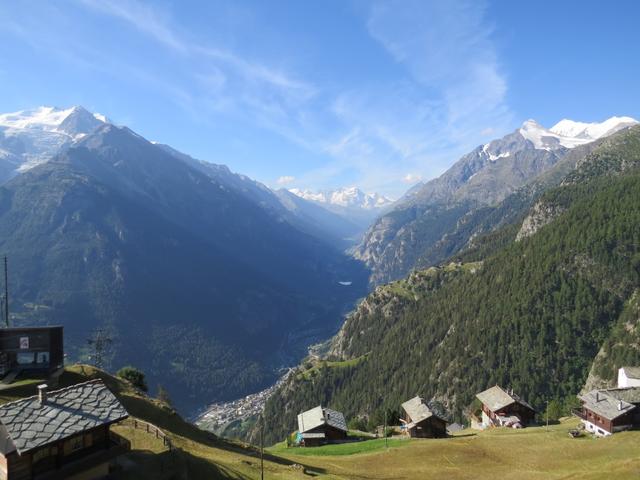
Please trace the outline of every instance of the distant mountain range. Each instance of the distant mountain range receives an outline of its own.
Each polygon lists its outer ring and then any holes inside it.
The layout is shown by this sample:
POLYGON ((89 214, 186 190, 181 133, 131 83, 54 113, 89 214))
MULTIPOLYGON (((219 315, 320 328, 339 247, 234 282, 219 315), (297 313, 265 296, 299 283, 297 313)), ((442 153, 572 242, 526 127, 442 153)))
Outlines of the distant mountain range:
POLYGON ((392 200, 376 193, 365 193, 356 187, 346 187, 341 189, 329 190, 324 190, 315 192, 310 190, 290 189, 290 192, 304 199, 325 205, 329 208, 335 208, 371 210, 382 209, 392 204, 392 200))
MULTIPOLYGON (((305 216, 284 205, 280 197, 263 185, 222 166, 196 160, 165 145, 151 143, 126 127, 118 127, 80 107, 61 109, 46 107, 0 116, 1 169, 4 175, 0 189, 0 252, 9 255, 12 321, 17 324, 64 324, 69 359, 87 358, 86 340, 96 328, 103 328, 114 340, 111 368, 131 363, 146 372, 152 385, 164 384, 179 409, 189 412, 213 401, 233 399, 266 386, 276 378, 276 369, 301 357, 310 343, 327 337, 339 327, 342 316, 366 290, 367 273, 361 264, 341 252, 342 245, 309 215, 305 216)), ((318 207, 308 202, 305 212, 318 207)))
POLYGON ((379 217, 365 234, 362 241, 354 250, 355 257, 364 261, 372 270, 372 283, 376 284, 402 278, 413 268, 437 264, 463 247, 479 233, 496 228, 502 224, 501 218, 485 219, 486 208, 494 206, 512 194, 522 195, 520 188, 535 181, 566 158, 568 164, 587 153, 599 140, 638 122, 630 117, 613 117, 603 122, 589 124, 563 120, 550 129, 546 129, 533 120, 526 121, 519 129, 504 137, 480 146, 464 156, 440 177, 414 187, 387 212, 379 217), (478 219, 479 209, 482 217, 478 219))
POLYGON ((346 241, 345 247, 350 246, 360 241, 361 237, 374 220, 389 209, 394 202, 390 199, 376 193, 366 193, 356 187, 345 187, 340 189, 315 191, 295 189, 278 191, 280 196, 288 196, 292 194, 338 216, 347 224, 343 226, 342 232, 346 241))

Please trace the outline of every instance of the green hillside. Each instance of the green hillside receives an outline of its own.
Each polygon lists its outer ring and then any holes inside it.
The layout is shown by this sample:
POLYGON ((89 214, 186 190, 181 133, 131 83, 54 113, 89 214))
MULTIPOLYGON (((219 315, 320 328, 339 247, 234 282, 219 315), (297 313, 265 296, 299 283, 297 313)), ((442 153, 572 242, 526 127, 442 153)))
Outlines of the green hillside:
MULTIPOLYGON (((477 392, 496 383, 512 387, 542 411, 546 400, 572 401, 583 386, 600 347, 616 351, 614 359, 633 364, 640 362, 637 343, 626 349, 618 340, 623 329, 635 331, 638 319, 632 298, 640 286, 640 127, 608 138, 560 187, 544 193, 532 213, 543 226, 534 234, 507 245, 483 260, 481 268, 434 268, 430 274, 413 274, 405 281, 378 288, 347 321, 333 343, 334 361, 366 356, 365 360, 350 368, 323 368, 311 378, 295 376, 267 403, 266 413, 272 442, 294 428, 297 411, 322 403, 345 412, 347 418, 378 416, 383 409, 395 411, 401 402, 417 393, 441 403, 460 420, 477 392), (410 288, 411 295, 397 294, 410 288)), ((613 378, 617 364, 601 361, 599 375, 605 380, 613 378)))
MULTIPOLYGON (((295 480, 315 477, 335 480, 358 479, 404 479, 427 478, 469 479, 561 479, 575 474, 588 480, 606 476, 623 479, 636 478, 640 470, 640 461, 635 454, 640 436, 640 432, 625 432, 606 439, 586 437, 571 439, 566 432, 577 424, 577 419, 566 419, 556 425, 519 430, 499 429, 483 432, 463 431, 448 439, 426 440, 390 439, 386 448, 382 439, 316 448, 287 448, 283 443, 265 451, 265 479, 295 480)), ((100 377, 120 399, 132 416, 159 426, 170 438, 176 448, 172 453, 151 433, 127 425, 115 426, 114 430, 131 441, 132 449, 119 463, 124 467, 112 476, 117 480, 224 479, 247 480, 260 478, 258 449, 244 444, 224 441, 187 423, 165 404, 143 395, 127 382, 88 366, 77 365, 67 368, 60 378, 60 387, 100 377)), ((0 392, 0 403, 35 394, 36 381, 24 381, 0 392)))

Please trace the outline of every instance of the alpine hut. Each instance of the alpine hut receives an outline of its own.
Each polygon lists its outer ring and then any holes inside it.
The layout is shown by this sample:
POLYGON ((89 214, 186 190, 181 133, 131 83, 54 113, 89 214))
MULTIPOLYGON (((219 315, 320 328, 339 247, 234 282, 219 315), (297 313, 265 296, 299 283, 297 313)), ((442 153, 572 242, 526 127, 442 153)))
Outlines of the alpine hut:
POLYGON ((415 438, 435 438, 447 436, 447 422, 442 418, 433 412, 424 402, 419 395, 401 404, 405 414, 405 418, 400 420, 404 425, 404 429, 409 436, 415 438))
POLYGON ((340 412, 319 406, 301 413, 297 416, 299 442, 305 446, 315 446, 347 439, 347 427, 344 415, 340 412))
POLYGON ((625 388, 618 388, 594 390, 578 397, 582 403, 581 410, 573 412, 582 420, 586 430, 597 436, 607 436, 619 431, 640 427, 640 387, 629 387, 625 388))
POLYGON ((482 427, 485 428, 492 426, 506 426, 516 428, 520 428, 526 426, 534 421, 536 412, 534 408, 511 390, 506 390, 497 385, 475 395, 482 404, 482 427))
POLYGON ((83 480, 106 478, 109 473, 109 467, 116 457, 130 450, 129 441, 109 430, 111 425, 128 417, 128 413, 120 402, 101 380, 94 380, 55 391, 47 391, 47 385, 39 385, 37 395, 12 402, 0 406, 0 480, 47 479, 83 480))

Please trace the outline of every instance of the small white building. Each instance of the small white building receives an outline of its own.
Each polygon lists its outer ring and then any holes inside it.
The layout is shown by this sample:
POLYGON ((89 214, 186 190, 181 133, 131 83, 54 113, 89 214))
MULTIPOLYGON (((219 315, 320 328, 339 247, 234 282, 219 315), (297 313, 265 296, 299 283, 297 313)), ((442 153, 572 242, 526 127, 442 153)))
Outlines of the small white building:
POLYGON ((619 368, 618 373, 618 379, 617 383, 618 388, 640 387, 640 367, 627 367, 629 366, 619 368))

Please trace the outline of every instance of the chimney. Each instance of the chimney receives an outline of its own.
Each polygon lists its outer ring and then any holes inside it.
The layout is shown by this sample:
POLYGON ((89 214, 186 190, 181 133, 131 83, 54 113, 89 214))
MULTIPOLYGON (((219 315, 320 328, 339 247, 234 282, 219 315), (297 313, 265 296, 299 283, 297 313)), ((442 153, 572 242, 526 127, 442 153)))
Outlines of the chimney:
POLYGON ((45 404, 47 400, 47 391, 48 387, 47 384, 40 384, 42 385, 38 385, 37 390, 38 388, 38 400, 41 406, 45 404))
POLYGON ((595 394, 595 398, 596 402, 599 402, 599 391, 596 391, 595 394))
POLYGON ((620 400, 618 406, 618 410, 621 411, 623 410, 623 404, 622 400, 620 400))

